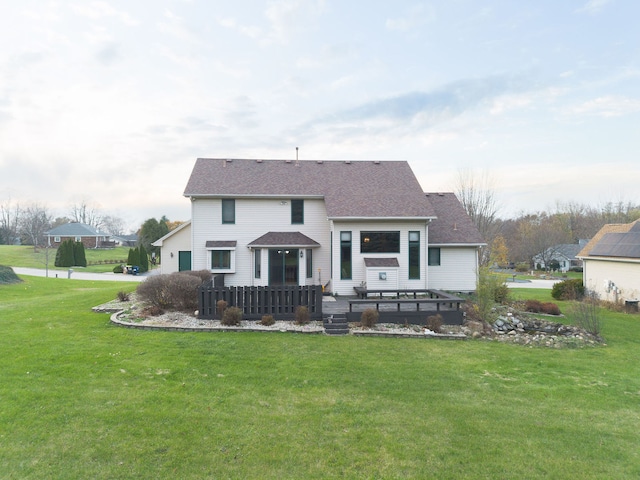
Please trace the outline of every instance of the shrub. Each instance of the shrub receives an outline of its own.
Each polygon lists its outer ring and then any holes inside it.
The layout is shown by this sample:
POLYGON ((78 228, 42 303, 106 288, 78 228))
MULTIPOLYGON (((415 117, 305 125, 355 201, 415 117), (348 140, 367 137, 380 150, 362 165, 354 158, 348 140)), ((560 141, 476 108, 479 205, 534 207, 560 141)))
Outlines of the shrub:
POLYGON ((221 321, 222 325, 229 326, 239 326, 241 322, 242 318, 242 310, 237 307, 229 307, 224 310, 221 321))
POLYGON ((75 242, 73 246, 74 261, 74 265, 77 266, 86 267, 87 263, 84 246, 82 242, 75 242))
POLYGON ((22 281, 15 273, 11 267, 5 266, 0 265, 0 284, 8 284, 19 283, 22 281))
POLYGON ((151 305, 142 309, 141 314, 144 317, 155 316, 159 316, 163 314, 164 314, 164 310, 161 308, 155 305, 151 305))
POLYGON ((139 251, 139 261, 140 271, 143 272, 147 272, 149 269, 149 262, 148 255, 144 246, 140 244, 139 251))
POLYGON ((497 303, 503 304, 508 302, 510 293, 510 290, 506 283, 502 283, 494 285, 494 301, 497 303))
POLYGON ((529 271, 530 267, 529 264, 525 263, 518 263, 516 266, 516 272, 523 273, 529 271))
POLYGON ((225 300, 218 300, 216 303, 216 311, 218 315, 222 318, 226 309, 228 304, 225 300))
POLYGON ((439 314, 435 314, 437 315, 431 315, 427 317, 426 322, 426 328, 436 333, 440 333, 443 322, 443 317, 439 314))
POLYGON ((305 325, 309 323, 310 319, 309 311, 307 307, 305 306, 297 306, 295 312, 295 323, 298 325, 305 325))
POLYGON ((187 270, 189 271, 184 271, 180 273, 191 275, 196 277, 200 279, 202 284, 208 282, 212 279, 212 275, 210 271, 206 270, 196 270, 198 271, 191 270, 187 270))
POLYGON ((127 261, 127 265, 135 266, 139 266, 140 262, 140 253, 138 248, 134 248, 130 248, 129 251, 127 261))
POLYGON ((198 307, 197 289, 200 284, 199 280, 195 277, 178 272, 167 275, 162 275, 152 276, 138 286, 136 291, 141 300, 155 306, 164 309, 171 310, 192 311, 198 307))
POLYGON ((599 300, 596 294, 591 292, 585 296, 581 302, 575 302, 573 310, 573 315, 575 324, 589 333, 593 335, 600 336, 602 320, 601 319, 599 305, 599 300))
POLYGON ((544 302, 541 306, 541 312, 545 314, 552 315, 561 315, 561 312, 557 304, 550 302, 544 302))
POLYGON ((540 301, 536 300, 526 300, 524 309, 528 312, 536 313, 540 313, 542 309, 542 304, 540 301))
POLYGON ((270 326, 275 324, 275 320, 273 316, 271 315, 263 315, 259 323, 264 326, 270 326))
POLYGON ((125 302, 130 300, 130 294, 126 292, 122 291, 119 291, 117 294, 117 299, 122 302, 125 302))
POLYGON ((123 273, 123 267, 122 265, 118 265, 113 268, 113 273, 123 273))
POLYGON ((74 240, 69 239, 62 242, 59 246, 57 250, 54 265, 58 267, 70 267, 74 265, 74 240))
POLYGON ((362 312, 361 316, 361 320, 360 322, 362 327, 369 328, 373 328, 377 324, 379 317, 379 313, 377 309, 371 308, 367 308, 362 312))
POLYGON ((568 279, 554 284, 551 293, 552 297, 557 300, 579 300, 583 297, 585 292, 583 283, 581 279, 568 279))
POLYGON ((572 272, 582 273, 583 271, 583 267, 572 267, 568 270, 572 272))

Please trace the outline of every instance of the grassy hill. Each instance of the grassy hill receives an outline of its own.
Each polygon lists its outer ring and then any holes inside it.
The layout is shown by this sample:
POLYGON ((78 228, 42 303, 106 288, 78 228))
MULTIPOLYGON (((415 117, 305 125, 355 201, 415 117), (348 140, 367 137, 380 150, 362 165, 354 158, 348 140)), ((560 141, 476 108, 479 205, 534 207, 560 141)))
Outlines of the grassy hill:
MULTIPOLYGON (((33 246, 0 245, 0 265, 31 268, 38 268, 42 269, 46 268, 48 256, 48 268, 54 270, 67 270, 67 268, 59 268, 54 266, 56 253, 56 248, 48 249, 38 248, 35 252, 33 246)), ((128 256, 129 247, 117 247, 113 249, 85 249, 85 254, 88 265, 86 268, 82 268, 82 271, 93 272, 104 272, 111 271, 115 265, 121 262, 125 263, 128 256)))
MULTIPOLYGON (((23 277, 22 284, 0 286, 0 372, 0 464, 3 478, 264 478, 427 478, 450 479, 491 478, 638 478, 640 474, 640 339, 639 317, 607 312, 603 330, 608 345, 594 348, 554 350, 475 340, 455 342, 431 340, 241 332, 195 333, 132 330, 111 326, 108 315, 90 312, 91 307, 115 298, 119 290, 133 290, 132 284, 23 277)), ((515 295, 550 300, 548 292, 519 290, 515 295)))

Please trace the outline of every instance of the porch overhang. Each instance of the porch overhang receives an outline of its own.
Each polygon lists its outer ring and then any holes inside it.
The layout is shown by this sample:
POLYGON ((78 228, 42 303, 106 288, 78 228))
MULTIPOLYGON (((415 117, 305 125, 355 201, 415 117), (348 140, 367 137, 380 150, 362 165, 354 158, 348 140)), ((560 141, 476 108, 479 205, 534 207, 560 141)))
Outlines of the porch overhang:
POLYGON ((317 248, 321 246, 319 243, 300 232, 268 232, 248 244, 248 248, 268 248, 277 247, 300 248, 317 248))

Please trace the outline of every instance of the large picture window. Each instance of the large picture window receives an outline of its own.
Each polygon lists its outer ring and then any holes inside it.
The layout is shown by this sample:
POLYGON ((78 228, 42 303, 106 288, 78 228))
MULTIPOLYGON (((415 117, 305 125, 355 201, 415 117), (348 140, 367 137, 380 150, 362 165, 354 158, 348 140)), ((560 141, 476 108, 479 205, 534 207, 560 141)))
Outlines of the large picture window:
POLYGON ((409 272, 409 279, 420 279, 420 231, 410 231, 409 234, 408 254, 409 272))
POLYGON ((235 199, 222 199, 222 224, 235 224, 235 199))
POLYGON ((428 265, 431 266, 439 266, 441 263, 441 255, 440 248, 434 247, 432 247, 428 249, 428 265))
POLYGON ((352 279, 352 235, 350 231, 341 231, 340 234, 340 250, 341 272, 340 279, 352 279))
POLYGON ((362 231, 360 234, 360 249, 361 253, 400 253, 400 231, 362 231))
POLYGON ((304 224, 304 199, 291 199, 291 224, 304 224))

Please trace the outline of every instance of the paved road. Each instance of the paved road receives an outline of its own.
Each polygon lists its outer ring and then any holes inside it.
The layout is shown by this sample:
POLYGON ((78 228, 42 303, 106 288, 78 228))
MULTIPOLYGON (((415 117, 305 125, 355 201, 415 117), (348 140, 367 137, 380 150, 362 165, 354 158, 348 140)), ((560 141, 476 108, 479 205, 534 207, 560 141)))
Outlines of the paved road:
POLYGON ((125 281, 140 282, 145 280, 147 276, 157 274, 159 270, 152 271, 142 275, 131 275, 108 273, 95 273, 79 271, 75 268, 69 276, 68 270, 49 270, 48 272, 44 269, 27 268, 17 267, 12 267, 15 273, 19 275, 36 276, 53 278, 85 280, 112 281, 125 281))
POLYGON ((526 288, 547 289, 551 289, 556 282, 562 281, 559 279, 534 279, 526 281, 514 281, 516 282, 509 281, 505 282, 509 288, 526 288))

